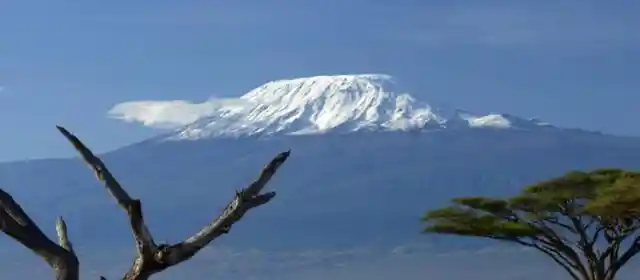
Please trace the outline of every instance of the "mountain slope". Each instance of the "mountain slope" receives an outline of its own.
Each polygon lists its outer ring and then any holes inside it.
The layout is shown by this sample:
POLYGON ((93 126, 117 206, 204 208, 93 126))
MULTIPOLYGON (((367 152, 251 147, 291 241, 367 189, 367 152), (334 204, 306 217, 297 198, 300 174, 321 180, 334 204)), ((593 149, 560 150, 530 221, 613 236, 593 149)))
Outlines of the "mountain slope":
MULTIPOLYGON (((281 150, 292 149, 292 156, 267 188, 278 191, 275 201, 252 212, 234 228, 231 234, 216 241, 211 250, 230 247, 243 252, 261 251, 268 262, 282 263, 284 259, 273 259, 272 254, 312 250, 326 251, 325 261, 309 266, 294 266, 281 271, 270 265, 255 271, 243 266, 247 278, 271 272, 272 277, 255 279, 281 279, 283 274, 322 268, 327 262, 354 264, 374 256, 368 253, 345 260, 342 252, 360 248, 381 252, 409 251, 406 262, 420 266, 417 260, 445 252, 479 249, 497 244, 480 240, 451 238, 420 235, 419 217, 424 210, 442 205, 451 197, 467 195, 508 195, 517 192, 522 186, 574 169, 613 167, 640 169, 640 140, 571 130, 443 130, 418 134, 399 132, 380 133, 362 132, 343 134, 284 136, 259 139, 245 138, 236 139, 218 138, 195 141, 146 142, 106 154, 102 157, 131 194, 142 199, 150 227, 161 240, 176 241, 193 233, 220 211, 236 189, 244 186, 252 180, 265 162, 281 150)), ((76 159, 44 160, 0 164, 0 184, 16 198, 44 229, 53 234, 51 223, 58 214, 68 220, 70 233, 79 251, 88 255, 104 251, 101 255, 125 256, 117 265, 124 267, 128 264, 126 257, 132 246, 127 222, 122 212, 81 162, 76 159)), ((24 256, 24 250, 7 238, 0 240, 6 256, 24 256)), ((175 275, 194 273, 193 266, 175 269, 175 275)), ((86 261, 99 271, 104 271, 107 264, 86 261)), ((441 274, 452 267, 443 266, 433 272, 441 274)), ((293 254, 288 261, 304 257, 293 254)), ((228 263, 228 256, 215 262, 228 263)), ((0 276, 7 276, 11 270, 0 272, 0 276)), ((202 260, 209 260, 206 253, 202 260)))
POLYGON ((378 74, 362 74, 355 75, 318 76, 286 80, 272 81, 252 90, 239 98, 239 102, 234 102, 234 106, 222 106, 212 115, 177 130, 167 139, 197 139, 213 137, 284 134, 315 134, 333 132, 348 132, 368 130, 386 131, 429 130, 471 128, 515 128, 528 129, 549 127, 545 123, 504 114, 477 115, 465 111, 434 107, 406 93, 401 92, 391 76, 378 74))

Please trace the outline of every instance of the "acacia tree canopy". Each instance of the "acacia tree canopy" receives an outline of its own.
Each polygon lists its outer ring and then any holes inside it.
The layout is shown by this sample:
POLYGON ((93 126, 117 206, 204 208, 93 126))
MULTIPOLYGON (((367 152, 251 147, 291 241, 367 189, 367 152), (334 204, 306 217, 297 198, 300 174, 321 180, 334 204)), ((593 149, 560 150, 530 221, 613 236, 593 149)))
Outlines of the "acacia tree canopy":
POLYGON ((640 173, 616 169, 600 169, 587 172, 574 171, 559 177, 526 187, 519 195, 505 199, 485 197, 468 197, 452 199, 452 205, 425 213, 423 220, 426 224, 425 233, 434 233, 481 237, 514 243, 533 248, 547 255, 560 265, 576 280, 613 280, 621 268, 640 252, 640 173))

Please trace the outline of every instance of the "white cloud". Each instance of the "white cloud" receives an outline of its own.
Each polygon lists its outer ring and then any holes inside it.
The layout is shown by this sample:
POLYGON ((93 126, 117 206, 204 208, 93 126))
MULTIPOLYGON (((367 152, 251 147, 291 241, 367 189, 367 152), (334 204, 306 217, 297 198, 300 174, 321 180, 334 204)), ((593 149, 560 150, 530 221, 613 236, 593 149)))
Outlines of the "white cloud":
POLYGON ((201 118, 209 116, 221 109, 237 110, 245 108, 251 105, 247 100, 236 98, 217 99, 213 98, 200 103, 194 103, 189 101, 181 100, 156 101, 152 100, 133 101, 120 103, 112 107, 108 112, 108 117, 129 122, 139 122, 146 126, 157 128, 168 129, 174 128, 189 124, 201 118))

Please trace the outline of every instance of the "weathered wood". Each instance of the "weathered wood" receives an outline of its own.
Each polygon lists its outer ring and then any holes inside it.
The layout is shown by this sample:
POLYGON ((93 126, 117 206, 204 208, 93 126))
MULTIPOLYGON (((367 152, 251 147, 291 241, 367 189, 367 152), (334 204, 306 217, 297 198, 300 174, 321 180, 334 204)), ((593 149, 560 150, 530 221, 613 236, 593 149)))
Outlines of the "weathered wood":
POLYGON ((66 231, 66 226, 60 217, 57 228, 58 228, 59 240, 63 242, 62 246, 57 244, 47 237, 11 196, 0 188, 0 227, 3 232, 44 259, 53 269, 57 280, 79 280, 79 263, 77 257, 71 248, 66 231), (64 249, 68 248, 72 250, 64 249))
MULTIPOLYGON (((145 223, 140 200, 132 198, 119 183, 111 173, 101 159, 94 155, 77 137, 61 126, 56 127, 80 154, 82 158, 94 172, 99 181, 103 182, 105 187, 127 214, 136 244, 136 255, 130 269, 121 279, 126 280, 145 280, 157 273, 188 260, 218 237, 229 232, 233 224, 240 220, 249 210, 269 202, 275 197, 275 192, 261 193, 265 186, 290 155, 290 151, 280 153, 265 166, 257 179, 247 187, 237 192, 220 215, 194 235, 176 244, 156 244, 151 233, 145 223)), ((58 245, 46 236, 13 199, 9 194, 0 189, 0 226, 2 231, 22 244, 43 258, 54 270, 57 280, 79 280, 79 262, 69 238, 65 221, 60 216, 56 223, 56 229, 58 236, 58 245)), ((103 276, 100 280, 107 280, 103 276)))

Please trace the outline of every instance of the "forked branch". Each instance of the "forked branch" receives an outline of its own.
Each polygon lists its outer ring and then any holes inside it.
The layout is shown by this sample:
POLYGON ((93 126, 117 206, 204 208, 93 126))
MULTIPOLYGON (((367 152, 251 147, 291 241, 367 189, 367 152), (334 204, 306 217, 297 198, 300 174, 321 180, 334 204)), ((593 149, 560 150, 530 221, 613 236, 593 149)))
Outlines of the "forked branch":
POLYGON ((251 209, 268 202, 275 196, 275 192, 261 193, 265 186, 290 155, 290 151, 280 153, 265 166, 257 179, 247 187, 238 191, 220 215, 196 234, 177 244, 164 244, 156 245, 151 234, 146 225, 143 218, 141 203, 138 199, 132 199, 117 181, 100 159, 96 156, 75 136, 62 127, 57 126, 58 130, 67 138, 81 155, 84 160, 94 171, 98 179, 104 183, 106 187, 121 207, 125 209, 129 218, 135 241, 137 245, 137 255, 130 269, 122 279, 127 280, 138 280, 147 279, 152 275, 189 259, 220 235, 228 233, 234 223, 238 221, 251 209))
MULTIPOLYGON (((156 244, 149 230, 145 224, 140 200, 132 198, 117 181, 100 158, 96 156, 74 135, 61 126, 56 127, 80 154, 83 159, 93 170, 98 180, 102 181, 107 189, 127 214, 136 244, 137 253, 130 269, 121 279, 126 280, 146 280, 152 275, 191 258, 212 241, 218 237, 229 232, 233 224, 240 220, 249 210, 268 202, 275 196, 275 192, 261 193, 265 186, 290 155, 290 151, 280 153, 265 166, 257 179, 247 187, 238 191, 220 215, 194 235, 177 244, 156 244)), ((79 263, 68 235, 65 221, 60 216, 56 222, 56 231, 58 235, 58 244, 48 238, 10 195, 0 188, 0 230, 40 256, 54 269, 57 280, 79 280, 79 263)), ((106 280, 103 276, 99 279, 106 280)))
POLYGON ((41 230, 25 212, 19 204, 7 193, 0 188, 0 227, 3 232, 26 247, 34 252, 46 261, 54 270, 57 280, 77 280, 79 276, 79 265, 77 257, 74 252, 69 241, 65 224, 61 217, 57 222, 57 231, 59 236, 60 246, 47 237, 41 230))

